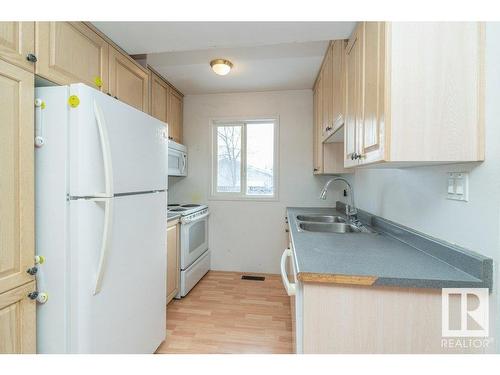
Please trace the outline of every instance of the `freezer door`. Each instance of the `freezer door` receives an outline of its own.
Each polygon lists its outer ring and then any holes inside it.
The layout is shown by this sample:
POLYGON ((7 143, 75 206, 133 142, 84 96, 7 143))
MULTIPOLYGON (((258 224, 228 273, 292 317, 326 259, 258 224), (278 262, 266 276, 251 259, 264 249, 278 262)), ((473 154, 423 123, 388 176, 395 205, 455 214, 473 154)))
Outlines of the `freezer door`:
POLYGON ((168 168, 168 158, 167 125, 160 121, 118 100, 82 84, 70 85, 69 93, 74 105, 69 107, 70 196, 110 196, 114 194, 163 190, 167 188, 168 168))
POLYGON ((166 193, 153 193, 122 196, 98 201, 92 200, 75 200, 70 202, 70 280, 71 300, 69 316, 70 338, 70 352, 79 353, 153 353, 165 338, 166 332, 166 263, 167 259, 166 242, 166 193), (100 288, 96 291, 99 275, 102 275, 100 288))

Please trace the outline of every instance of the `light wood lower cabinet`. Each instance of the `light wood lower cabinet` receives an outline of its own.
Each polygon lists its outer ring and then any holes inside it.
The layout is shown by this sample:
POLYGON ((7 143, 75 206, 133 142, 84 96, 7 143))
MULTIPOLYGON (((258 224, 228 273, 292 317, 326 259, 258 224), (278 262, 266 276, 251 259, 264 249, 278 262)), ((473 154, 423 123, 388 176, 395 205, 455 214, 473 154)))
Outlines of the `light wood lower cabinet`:
POLYGON ((174 298, 179 291, 180 273, 180 260, 179 225, 177 221, 172 221, 167 224, 167 304, 174 298))
POLYGON ((116 98, 138 109, 147 113, 149 112, 149 72, 145 69, 133 61, 130 57, 126 56, 116 49, 109 45, 109 93, 116 98))
MULTIPOLYGON (((440 289, 425 289, 365 286, 300 282, 297 286, 297 292, 295 300, 296 312, 296 331, 299 353, 312 354, 422 354, 483 353, 493 350, 491 348, 468 345, 451 347, 444 345, 441 328, 441 310, 442 298, 440 289)), ((460 306, 460 301, 456 300, 455 306, 460 306)))
POLYGON ((33 144, 34 134, 34 75, 19 67, 0 60, 0 200, 0 294, 34 279, 25 271, 34 264, 34 148, 33 144))
POLYGON ((36 22, 36 54, 37 58, 36 69, 36 74, 48 80, 61 85, 66 85, 72 83, 84 83, 92 87, 100 89, 104 92, 108 91, 109 84, 108 79, 108 43, 82 22, 36 22))
POLYGON ((33 72, 35 66, 34 62, 28 60, 28 54, 35 54, 35 22, 0 22, 0 59, 3 59, 27 70, 33 72))
POLYGON ((35 282, 31 282, 0 294, 0 354, 32 354, 36 353, 36 302, 28 298, 28 293, 35 291, 35 282))

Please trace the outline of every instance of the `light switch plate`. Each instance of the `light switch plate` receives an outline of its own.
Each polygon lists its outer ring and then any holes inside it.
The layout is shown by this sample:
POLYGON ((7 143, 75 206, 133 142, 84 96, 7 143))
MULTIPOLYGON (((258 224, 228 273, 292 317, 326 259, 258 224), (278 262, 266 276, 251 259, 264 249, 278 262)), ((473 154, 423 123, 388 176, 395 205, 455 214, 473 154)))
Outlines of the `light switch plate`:
POLYGON ((447 177, 447 199, 453 200, 464 201, 468 201, 468 188, 469 172, 448 172, 447 177))

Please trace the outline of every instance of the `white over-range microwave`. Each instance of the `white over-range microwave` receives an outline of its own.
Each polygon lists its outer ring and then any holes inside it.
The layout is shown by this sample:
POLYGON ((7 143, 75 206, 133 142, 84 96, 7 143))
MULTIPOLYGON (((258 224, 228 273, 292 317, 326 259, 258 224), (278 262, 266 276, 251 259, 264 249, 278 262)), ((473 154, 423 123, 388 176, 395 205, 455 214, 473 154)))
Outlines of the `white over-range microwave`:
POLYGON ((175 142, 169 139, 168 144, 168 176, 187 176, 187 148, 183 145, 175 142))

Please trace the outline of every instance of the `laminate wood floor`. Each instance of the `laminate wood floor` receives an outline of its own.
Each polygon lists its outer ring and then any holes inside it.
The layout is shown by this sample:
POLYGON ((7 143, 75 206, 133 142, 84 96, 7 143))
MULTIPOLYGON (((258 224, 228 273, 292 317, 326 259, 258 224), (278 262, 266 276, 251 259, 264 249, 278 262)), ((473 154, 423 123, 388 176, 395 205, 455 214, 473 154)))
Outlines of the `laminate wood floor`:
POLYGON ((167 338, 158 349, 156 353, 187 353, 191 354, 212 353, 292 353, 292 329, 290 303, 282 284, 280 275, 265 275, 265 281, 240 280, 242 273, 214 271, 210 271, 187 296, 180 300, 173 300, 167 307, 167 338))

